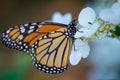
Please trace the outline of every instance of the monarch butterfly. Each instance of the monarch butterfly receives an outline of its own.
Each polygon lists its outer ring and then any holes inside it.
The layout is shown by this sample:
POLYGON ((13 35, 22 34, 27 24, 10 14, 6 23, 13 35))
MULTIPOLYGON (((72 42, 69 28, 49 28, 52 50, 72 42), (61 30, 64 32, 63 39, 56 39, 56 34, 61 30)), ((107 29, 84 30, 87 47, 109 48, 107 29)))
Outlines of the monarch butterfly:
POLYGON ((6 45, 7 47, 22 51, 23 51, 31 55, 32 57, 33 63, 34 65, 37 69, 42 71, 46 73, 54 74, 58 74, 63 72, 67 69, 68 65, 68 57, 71 50, 71 48, 73 41, 74 38, 73 37, 76 32, 76 27, 75 29, 76 21, 74 20, 69 24, 67 25, 59 23, 51 22, 40 22, 25 24, 20 25, 16 26, 13 27, 6 30, 2 33, 2 43, 6 45))

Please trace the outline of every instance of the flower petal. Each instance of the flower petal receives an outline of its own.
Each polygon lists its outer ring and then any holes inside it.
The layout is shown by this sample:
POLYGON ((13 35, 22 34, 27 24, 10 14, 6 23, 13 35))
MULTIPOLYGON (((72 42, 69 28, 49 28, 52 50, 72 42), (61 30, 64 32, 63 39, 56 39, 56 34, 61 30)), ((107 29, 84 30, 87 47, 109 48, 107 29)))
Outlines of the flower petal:
MULTIPOLYGON (((116 10, 113 11, 112 8, 107 8, 102 10, 102 9, 99 15, 102 20, 112 23, 112 24, 120 24, 120 15, 118 15, 118 13, 116 13, 117 11, 116 10), (115 11, 116 11, 116 12, 115 11)), ((114 6, 113 6, 113 9, 114 9, 114 6)), ((118 9, 117 9, 118 10, 118 9)), ((120 13, 119 14, 120 14, 120 13)))
POLYGON ((72 20, 72 15, 69 13, 67 13, 63 15, 59 12, 55 12, 52 17, 52 22, 56 22, 65 24, 69 24, 72 20))
POLYGON ((69 24, 72 20, 72 15, 70 13, 66 13, 65 15, 64 13, 63 20, 64 25, 65 24, 69 24))
POLYGON ((74 43, 73 44, 72 49, 69 60, 71 61, 69 62, 73 65, 77 65, 83 56, 83 58, 86 58, 88 56, 90 49, 88 44, 84 42, 80 39, 76 39, 74 43))
POLYGON ((120 15, 120 10, 119 12, 120 8, 120 3, 117 2, 113 4, 111 8, 113 12, 117 14, 118 15, 120 15))
POLYGON ((87 58, 89 54, 90 50, 90 48, 88 44, 84 44, 84 46, 80 48, 84 50, 81 50, 81 53, 83 58, 87 58))
POLYGON ((96 15, 95 11, 91 8, 89 7, 83 9, 82 10, 79 15, 78 18, 78 20, 79 24, 85 27, 87 27, 93 23, 95 21, 96 15))
POLYGON ((52 17, 52 22, 60 22, 58 23, 62 22, 62 14, 59 12, 55 12, 52 17))
POLYGON ((89 27, 88 28, 84 27, 80 29, 75 33, 74 37, 77 38, 83 37, 88 38, 92 36, 97 30, 100 25, 100 23, 96 22, 94 24, 89 27))
POLYGON ((88 30, 88 28, 82 28, 80 29, 76 32, 74 36, 75 38, 79 38, 84 36, 88 30))
POLYGON ((100 23, 96 22, 87 30, 87 31, 84 35, 84 37, 88 38, 92 36, 97 30, 100 25, 100 23))
POLYGON ((82 57, 85 58, 88 56, 90 49, 88 44, 84 42, 80 39, 76 39, 74 43, 75 47, 77 48, 76 52, 80 52, 78 53, 81 54, 82 57))
MULTIPOLYGON (((77 53, 73 50, 72 49, 69 59, 71 65, 77 65, 81 59, 81 54, 79 53, 77 53)), ((72 48, 74 48, 73 45, 72 48)))

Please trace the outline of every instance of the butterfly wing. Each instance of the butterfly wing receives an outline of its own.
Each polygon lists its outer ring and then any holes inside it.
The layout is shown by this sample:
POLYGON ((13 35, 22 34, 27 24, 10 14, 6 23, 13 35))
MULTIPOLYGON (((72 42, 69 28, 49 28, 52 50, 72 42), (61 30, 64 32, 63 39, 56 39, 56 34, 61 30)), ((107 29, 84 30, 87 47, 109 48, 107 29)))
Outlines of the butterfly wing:
POLYGON ((55 23, 47 22, 35 23, 25 24, 11 28, 10 28, 4 32, 3 31, 2 40, 3 44, 4 44, 8 47, 22 51, 31 52, 30 54, 31 54, 33 61, 34 64, 36 68, 47 73, 55 74, 60 73, 66 70, 67 68, 67 64, 68 54, 70 53, 72 44, 73 36, 76 31, 75 27, 75 23, 74 20, 71 24, 67 25, 55 23))
POLYGON ((36 53, 32 55, 35 67, 39 70, 41 70, 47 73, 53 74, 57 74, 62 72, 66 70, 67 68, 67 64, 68 54, 70 53, 71 49, 72 42, 72 38, 69 38, 65 33, 67 32, 67 28, 61 28, 44 36, 37 41, 36 42, 32 48, 32 51, 36 51, 33 53, 36 53))
POLYGON ((4 31, 2 35, 2 43, 6 45, 7 47, 22 51, 24 51, 28 53, 29 53, 30 50, 33 44, 41 37, 49 33, 50 32, 51 32, 64 26, 66 26, 66 25, 54 23, 44 22, 37 22, 39 23, 34 23, 24 24, 10 28, 4 31), (55 25, 50 25, 53 24, 55 25))

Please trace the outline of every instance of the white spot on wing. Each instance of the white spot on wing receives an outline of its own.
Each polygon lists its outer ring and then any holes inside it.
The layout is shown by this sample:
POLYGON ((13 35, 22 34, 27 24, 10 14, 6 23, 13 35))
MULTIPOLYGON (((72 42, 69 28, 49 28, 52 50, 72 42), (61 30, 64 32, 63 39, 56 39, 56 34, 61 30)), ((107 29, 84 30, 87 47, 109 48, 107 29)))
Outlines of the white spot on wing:
POLYGON ((27 32, 30 33, 34 31, 34 29, 31 29, 27 32))
POLYGON ((34 27, 35 26, 30 26, 30 29, 33 29, 34 27))
POLYGON ((20 28, 21 29, 25 29, 22 25, 20 28))
POLYGON ((28 24, 24 24, 24 26, 28 26, 28 24))
POLYGON ((11 30, 7 30, 6 34, 7 32, 7 35, 10 31, 11 30))
POLYGON ((44 36, 44 38, 47 38, 47 36, 44 36))
POLYGON ((38 23, 32 23, 32 25, 36 25, 38 23))
POLYGON ((24 27, 23 29, 20 30, 21 33, 24 33, 25 31, 24 27))
POLYGON ((17 37, 21 40, 23 39, 23 35, 19 35, 21 36, 17 37))

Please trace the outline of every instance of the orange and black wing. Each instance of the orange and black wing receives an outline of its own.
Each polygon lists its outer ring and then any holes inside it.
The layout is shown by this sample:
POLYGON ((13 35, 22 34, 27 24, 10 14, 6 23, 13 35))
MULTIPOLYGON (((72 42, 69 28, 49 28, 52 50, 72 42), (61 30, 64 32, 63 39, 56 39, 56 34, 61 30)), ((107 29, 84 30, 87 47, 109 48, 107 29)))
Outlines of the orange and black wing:
POLYGON ((13 27, 14 28, 10 28, 4 32, 3 31, 2 40, 3 44, 4 44, 8 47, 22 51, 28 52, 32 52, 29 54, 32 56, 33 62, 36 68, 47 73, 55 74, 60 73, 67 69, 67 64, 68 54, 70 53, 72 44, 73 36, 76 31, 75 26, 74 20, 71 24, 67 25, 56 23, 47 22, 35 23, 25 24, 13 27))
POLYGON ((2 43, 6 45, 7 47, 15 49, 22 51, 24 51, 28 53, 29 53, 30 50, 33 44, 41 37, 49 33, 50 32, 51 32, 60 28, 64 26, 67 26, 65 25, 57 25, 57 23, 54 23, 54 25, 50 25, 53 23, 45 22, 37 22, 39 23, 34 23, 24 24, 12 27, 6 30, 2 33, 2 43))
POLYGON ((62 72, 66 70, 67 68, 67 62, 68 56, 71 50, 72 42, 72 38, 70 38, 67 34, 66 36, 67 32, 67 28, 61 28, 57 30, 55 30, 55 31, 48 34, 44 36, 38 40, 36 42, 32 48, 32 51, 36 51, 33 53, 36 53, 32 55, 33 63, 34 61, 34 66, 39 70, 41 70, 47 73, 53 74, 57 74, 62 72))

